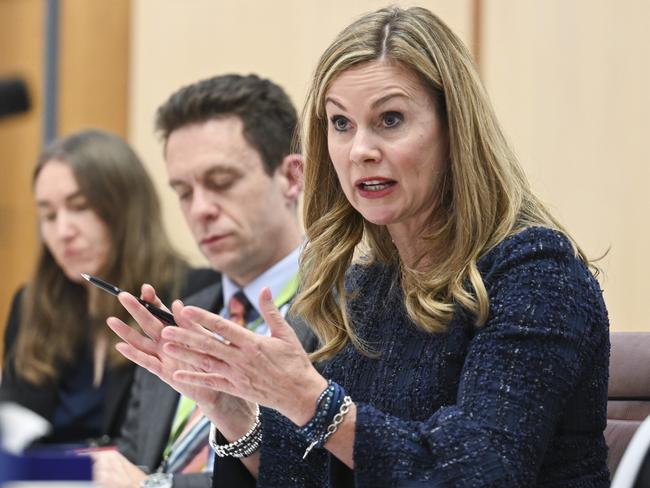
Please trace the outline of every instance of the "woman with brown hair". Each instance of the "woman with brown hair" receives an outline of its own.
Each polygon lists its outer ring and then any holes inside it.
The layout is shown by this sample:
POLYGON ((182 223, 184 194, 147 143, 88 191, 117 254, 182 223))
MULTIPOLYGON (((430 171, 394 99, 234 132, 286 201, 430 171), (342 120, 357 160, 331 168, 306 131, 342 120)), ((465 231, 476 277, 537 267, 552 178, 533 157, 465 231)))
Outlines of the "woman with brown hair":
POLYGON ((319 59, 302 119, 305 168, 304 222, 307 239, 301 259, 301 289, 293 310, 318 334, 323 346, 309 358, 273 305, 268 288, 261 293, 260 306, 272 337, 258 337, 215 314, 177 302, 171 307, 179 327, 163 327, 127 293, 119 298, 149 336, 144 338, 114 317, 107 322, 125 341, 117 349, 169 383, 195 397, 214 424, 212 446, 218 457, 213 483, 221 487, 231 472, 259 487, 293 486, 310 487, 608 487, 607 450, 603 434, 606 418, 609 337, 607 313, 599 285, 582 250, 534 194, 503 134, 466 48, 442 21, 424 8, 387 8, 366 15, 343 30, 319 59), (205 328, 219 336, 209 340, 205 328))
MULTIPOLYGON (((115 339, 103 322, 107 315, 116 314, 126 319, 126 315, 115 298, 91 286, 82 278, 81 273, 96 275, 125 289, 135 291, 145 282, 157 284, 167 297, 180 297, 182 284, 187 277, 188 265, 172 248, 163 228, 158 197, 148 174, 134 151, 118 136, 105 132, 88 130, 54 141, 43 151, 34 170, 33 189, 37 207, 41 242, 38 260, 31 281, 15 295, 5 333, 6 356, 0 389, 0 400, 16 402, 36 412, 53 425, 46 442, 77 442, 119 435, 134 368, 114 350, 115 339)), ((201 279, 192 286, 201 286, 201 279)), ((206 279, 211 273, 201 274, 206 279)))

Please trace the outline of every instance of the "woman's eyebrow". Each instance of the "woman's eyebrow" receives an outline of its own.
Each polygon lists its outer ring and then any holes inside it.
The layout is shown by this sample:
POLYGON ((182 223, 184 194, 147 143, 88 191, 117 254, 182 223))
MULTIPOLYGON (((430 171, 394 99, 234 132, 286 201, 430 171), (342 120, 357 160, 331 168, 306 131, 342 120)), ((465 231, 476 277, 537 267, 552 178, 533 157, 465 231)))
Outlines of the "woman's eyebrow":
MULTIPOLYGON (((79 197, 83 197, 84 196, 80 189, 77 191, 69 195, 64 198, 65 201, 68 202, 75 199, 79 197)), ((37 207, 49 207, 53 204, 48 200, 37 200, 36 203, 37 207)))
POLYGON ((84 198, 84 196, 80 189, 79 191, 73 193, 65 197, 66 202, 76 199, 80 197, 84 198))
POLYGON ((374 101, 371 105, 372 108, 375 108, 380 105, 394 98, 409 98, 407 94, 402 91, 398 91, 390 93, 389 93, 385 95, 374 101))
MULTIPOLYGON (((399 90, 399 91, 392 92, 387 94, 372 102, 371 108, 375 108, 380 105, 394 98, 410 98, 404 91, 399 90)), ((331 103, 343 110, 346 110, 346 107, 341 103, 337 101, 330 97, 326 97, 324 104, 331 103)))
POLYGON ((329 97, 326 97, 325 101, 325 105, 329 104, 327 103, 331 103, 333 104, 340 108, 342 110, 346 110, 345 106, 339 102, 329 97))

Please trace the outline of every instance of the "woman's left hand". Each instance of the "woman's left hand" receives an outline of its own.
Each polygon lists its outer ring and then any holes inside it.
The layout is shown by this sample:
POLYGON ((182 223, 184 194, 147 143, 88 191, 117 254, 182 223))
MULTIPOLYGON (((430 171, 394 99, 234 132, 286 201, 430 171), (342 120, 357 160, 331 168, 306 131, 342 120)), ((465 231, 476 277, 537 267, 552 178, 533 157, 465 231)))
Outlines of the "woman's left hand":
POLYGON ((275 409, 298 425, 304 425, 314 415, 317 399, 328 383, 314 368, 291 326, 287 323, 273 303, 270 290, 266 288, 260 293, 259 304, 262 315, 271 332, 271 337, 259 336, 239 325, 200 308, 187 306, 174 314, 179 327, 165 327, 161 336, 168 342, 163 349, 165 353, 204 372, 181 370, 174 373, 174 380, 198 386, 206 386, 275 409), (195 332, 196 323, 223 337, 226 341, 206 340, 205 335, 195 332))

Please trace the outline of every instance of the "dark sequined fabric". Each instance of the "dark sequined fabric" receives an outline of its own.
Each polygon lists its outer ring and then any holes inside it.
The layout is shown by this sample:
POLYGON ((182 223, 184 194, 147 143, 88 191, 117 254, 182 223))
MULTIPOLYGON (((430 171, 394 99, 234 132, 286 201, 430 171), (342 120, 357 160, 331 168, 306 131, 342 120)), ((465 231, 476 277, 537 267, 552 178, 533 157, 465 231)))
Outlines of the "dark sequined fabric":
POLYGON ((298 486, 419 487, 430 486, 475 487, 608 487, 607 450, 603 435, 606 419, 606 407, 609 343, 607 314, 599 285, 575 255, 566 237, 545 228, 530 228, 502 242, 478 262, 490 299, 490 316, 485 326, 477 330, 466 315, 458 311, 445 334, 427 334, 416 328, 408 319, 395 273, 379 264, 351 268, 348 283, 360 293, 350 305, 350 313, 359 335, 381 353, 377 359, 368 358, 349 346, 323 368, 323 375, 343 385, 358 407, 354 449, 355 470, 342 473, 340 463, 332 462, 326 449, 314 449, 303 462, 305 443, 295 433, 295 426, 276 412, 264 410, 262 455, 258 487, 298 486))

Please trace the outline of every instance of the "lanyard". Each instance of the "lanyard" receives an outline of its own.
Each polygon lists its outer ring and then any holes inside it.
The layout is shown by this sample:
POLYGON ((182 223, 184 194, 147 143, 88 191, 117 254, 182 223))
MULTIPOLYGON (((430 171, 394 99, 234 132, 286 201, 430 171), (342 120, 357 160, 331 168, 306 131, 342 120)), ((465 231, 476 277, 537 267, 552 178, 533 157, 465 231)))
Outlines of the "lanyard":
MULTIPOLYGON (((274 304, 278 309, 282 309, 286 305, 293 299, 297 292, 299 284, 299 277, 297 273, 285 286, 274 300, 274 304)), ((263 319, 261 316, 246 325, 246 328, 254 332, 263 324, 263 319)))
MULTIPOLYGON (((189 398, 182 395, 175 415, 167 445, 163 453, 163 460, 167 460, 171 452, 173 445, 180 435, 188 421, 192 412, 195 407, 195 402, 189 398)), ((296 294, 299 286, 299 278, 297 273, 285 286, 273 302, 279 310, 290 302, 296 294)), ((263 322, 263 318, 260 317, 246 325, 248 329, 254 332, 263 322)))
POLYGON ((170 433, 167 445, 163 453, 163 460, 167 459, 175 442, 183 430, 189 419, 191 414, 195 407, 195 402, 189 398, 181 394, 181 399, 176 412, 170 433))

